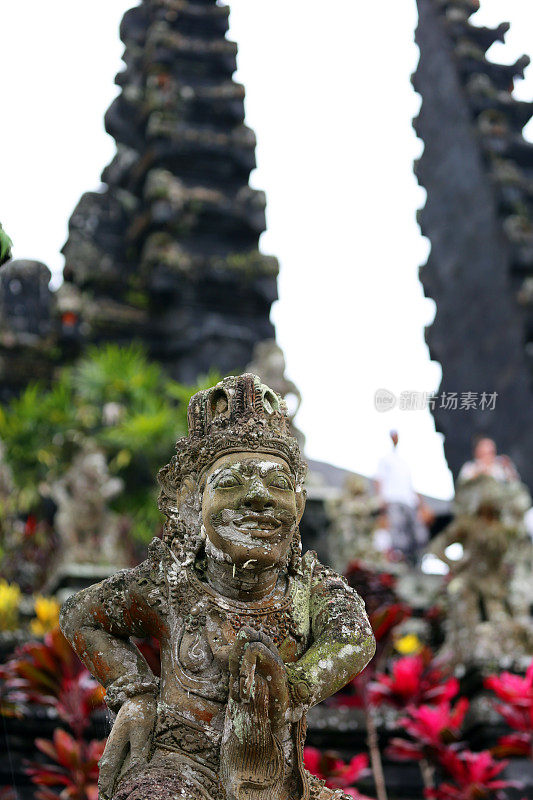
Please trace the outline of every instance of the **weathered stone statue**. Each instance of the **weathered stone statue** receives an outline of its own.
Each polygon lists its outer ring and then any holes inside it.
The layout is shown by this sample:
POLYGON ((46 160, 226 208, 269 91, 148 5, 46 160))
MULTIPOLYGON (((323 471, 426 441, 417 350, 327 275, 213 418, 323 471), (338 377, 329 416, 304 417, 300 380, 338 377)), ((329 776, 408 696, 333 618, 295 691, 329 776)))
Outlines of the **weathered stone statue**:
POLYGON ((166 517, 164 539, 151 542, 149 559, 71 597, 63 607, 60 625, 81 659, 106 688, 108 706, 118 713, 100 765, 100 797, 118 800, 169 800, 176 797, 218 800, 292 800, 311 797, 325 800, 334 793, 303 769, 303 751, 307 709, 340 688, 367 665, 374 652, 374 639, 361 599, 337 574, 319 564, 313 552, 302 556, 298 525, 305 506, 304 467, 296 440, 290 434, 286 410, 280 398, 252 374, 227 378, 212 389, 195 394, 188 407, 189 437, 178 440, 176 456, 158 473, 161 486, 160 506, 166 517), (161 677, 158 681, 129 637, 155 635, 161 643, 161 677))
POLYGON ((103 452, 95 447, 86 447, 74 458, 70 467, 62 477, 43 487, 42 491, 53 499, 57 506, 55 525, 61 544, 57 566, 71 563, 102 564, 124 566, 127 562, 119 540, 119 525, 117 516, 109 508, 109 502, 123 490, 123 480, 111 475, 103 452))
POLYGON ((331 524, 328 536, 329 554, 328 561, 339 571, 344 573, 351 562, 360 561, 366 565, 380 567, 391 566, 383 551, 378 549, 374 535, 377 527, 380 508, 382 504, 379 497, 370 494, 363 478, 357 475, 349 475, 345 481, 342 494, 326 503, 331 524))
POLYGON ((533 632, 526 608, 524 614, 513 601, 512 581, 520 560, 525 558, 525 548, 530 551, 531 545, 525 533, 523 518, 532 501, 525 486, 518 481, 504 482, 483 474, 473 479, 457 482, 454 520, 431 544, 430 550, 449 566, 447 632, 445 648, 457 663, 485 665, 527 657, 533 646, 533 632), (455 560, 450 558, 446 551, 454 543, 462 544, 462 556, 455 560))

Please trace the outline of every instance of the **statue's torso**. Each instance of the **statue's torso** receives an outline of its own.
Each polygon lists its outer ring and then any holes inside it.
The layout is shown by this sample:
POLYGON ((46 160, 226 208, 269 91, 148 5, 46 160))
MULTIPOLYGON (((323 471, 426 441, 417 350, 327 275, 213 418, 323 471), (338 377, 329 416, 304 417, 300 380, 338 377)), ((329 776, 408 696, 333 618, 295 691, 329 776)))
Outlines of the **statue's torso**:
MULTIPOLYGON (((246 625, 264 633, 272 639, 285 663, 294 662, 302 656, 310 642, 309 597, 313 564, 310 560, 302 576, 282 578, 272 596, 261 601, 244 603, 221 596, 199 579, 191 570, 187 576, 187 581, 169 594, 168 623, 168 636, 161 641, 162 678, 155 738, 156 747, 167 751, 185 753, 196 761, 216 771, 219 765, 219 754, 229 687, 229 651, 240 629, 246 625)), ((288 762, 294 761, 294 746, 289 725, 285 747, 288 762)))

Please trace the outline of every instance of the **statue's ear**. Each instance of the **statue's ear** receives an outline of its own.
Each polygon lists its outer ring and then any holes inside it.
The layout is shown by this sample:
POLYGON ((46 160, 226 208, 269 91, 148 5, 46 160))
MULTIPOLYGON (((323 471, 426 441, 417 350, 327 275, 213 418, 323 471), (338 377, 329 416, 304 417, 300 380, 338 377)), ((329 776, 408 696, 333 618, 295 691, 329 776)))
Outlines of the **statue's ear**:
POLYGON ((194 475, 187 475, 182 482, 178 490, 177 496, 178 506, 185 505, 194 506, 199 494, 199 485, 194 475))
POLYGON ((164 513, 177 511, 177 503, 176 488, 172 472, 171 465, 169 463, 159 471, 157 478, 162 491, 159 501, 159 507, 164 513))
POLYGON ((303 515, 305 507, 307 494, 306 489, 299 485, 298 484, 295 495, 296 497, 296 501, 298 524, 299 524, 303 515))

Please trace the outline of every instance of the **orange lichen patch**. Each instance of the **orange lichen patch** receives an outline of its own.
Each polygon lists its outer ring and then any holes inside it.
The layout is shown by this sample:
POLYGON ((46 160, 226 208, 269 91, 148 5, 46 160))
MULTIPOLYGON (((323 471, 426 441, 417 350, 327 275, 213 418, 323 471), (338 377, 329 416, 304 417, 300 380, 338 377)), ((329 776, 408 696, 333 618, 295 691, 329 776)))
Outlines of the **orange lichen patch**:
POLYGON ((73 647, 75 651, 78 655, 82 654, 86 648, 86 643, 82 633, 79 631, 75 631, 73 638, 73 647))
POLYGON ((170 634, 168 626, 162 618, 148 605, 140 598, 133 597, 131 601, 130 605, 127 611, 130 618, 130 625, 134 625, 131 620, 140 620, 147 632, 159 639, 163 636, 170 634))
POLYGON ((213 718, 214 714, 211 710, 194 706, 192 711, 196 719, 206 722, 211 722, 213 718))
POLYGON ((115 678, 115 675, 111 667, 100 654, 93 654, 92 659, 93 671, 99 682, 105 685, 107 683, 115 678))
MULTIPOLYGON (((105 659, 103 655, 94 650, 91 653, 90 659, 92 666, 91 671, 100 683, 105 684, 110 682, 116 677, 110 665, 105 659)), ((76 649, 78 653, 78 644, 76 641, 76 649)), ((85 649, 85 645, 83 645, 81 652, 85 649)))
POLYGON ((282 658, 285 663, 294 663, 297 659, 297 645, 296 641, 289 637, 286 637, 279 649, 279 652, 282 658))
POLYGON ((99 605, 95 605, 90 608, 90 612, 95 622, 97 622, 104 630, 108 630, 110 627, 110 622, 108 617, 103 606, 99 605))
MULTIPOLYGON (((110 665, 106 662, 101 654, 93 651, 91 655, 92 672, 100 683, 105 683, 113 679, 113 676, 110 665)), ((87 644, 82 632, 76 631, 73 636, 72 645, 78 656, 86 663, 87 648, 87 644)))

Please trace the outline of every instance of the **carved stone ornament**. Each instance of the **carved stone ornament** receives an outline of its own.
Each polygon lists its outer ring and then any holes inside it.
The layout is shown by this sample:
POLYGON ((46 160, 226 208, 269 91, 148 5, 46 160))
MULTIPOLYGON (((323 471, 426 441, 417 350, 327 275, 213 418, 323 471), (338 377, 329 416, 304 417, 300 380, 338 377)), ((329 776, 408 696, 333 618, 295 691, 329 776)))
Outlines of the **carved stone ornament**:
POLYGON ((340 689, 364 668, 374 653, 375 643, 362 600, 339 575, 319 564, 314 552, 302 553, 298 526, 305 506, 304 465, 281 398, 251 373, 225 379, 214 387, 194 395, 189 404, 189 436, 177 441, 176 456, 158 473, 161 486, 160 506, 167 516, 163 540, 153 539, 147 560, 71 597, 62 608, 61 626, 80 658, 106 689, 108 706, 117 714, 100 765, 100 797, 106 800, 170 800, 177 797, 219 800, 294 800, 345 796, 341 790, 331 791, 304 769, 303 756, 307 709, 340 689), (155 636, 161 644, 161 679, 156 679, 131 637, 155 636))

